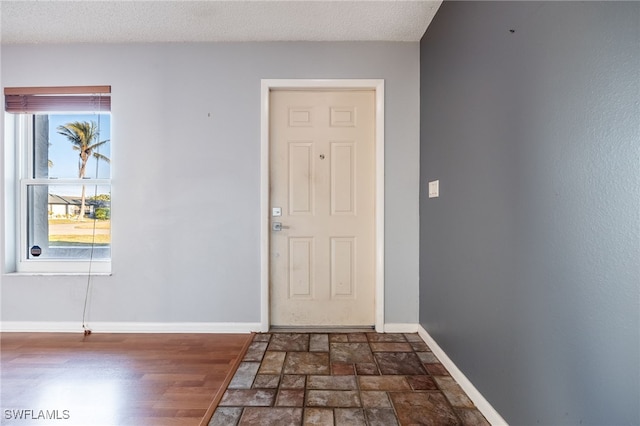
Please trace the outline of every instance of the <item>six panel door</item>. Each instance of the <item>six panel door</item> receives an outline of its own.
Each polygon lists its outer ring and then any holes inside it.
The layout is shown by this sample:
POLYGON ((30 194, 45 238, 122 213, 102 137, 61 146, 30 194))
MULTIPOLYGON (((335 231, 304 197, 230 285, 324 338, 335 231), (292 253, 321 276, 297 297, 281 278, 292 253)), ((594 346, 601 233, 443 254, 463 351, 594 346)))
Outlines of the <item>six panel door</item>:
POLYGON ((370 326, 374 325, 375 285, 375 94, 372 90, 313 91, 277 90, 270 93, 270 208, 280 208, 280 216, 271 217, 272 225, 281 224, 281 230, 272 230, 270 248, 270 282, 271 326, 370 326))

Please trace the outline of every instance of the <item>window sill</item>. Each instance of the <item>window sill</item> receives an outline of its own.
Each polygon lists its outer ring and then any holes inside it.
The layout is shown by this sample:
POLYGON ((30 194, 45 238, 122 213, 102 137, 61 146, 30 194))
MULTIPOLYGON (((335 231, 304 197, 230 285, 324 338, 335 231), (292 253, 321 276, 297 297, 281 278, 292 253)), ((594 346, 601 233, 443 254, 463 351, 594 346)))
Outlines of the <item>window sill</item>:
POLYGON ((89 276, 112 276, 112 272, 96 272, 88 274, 89 273, 73 272, 7 272, 1 275, 8 277, 25 276, 89 276))

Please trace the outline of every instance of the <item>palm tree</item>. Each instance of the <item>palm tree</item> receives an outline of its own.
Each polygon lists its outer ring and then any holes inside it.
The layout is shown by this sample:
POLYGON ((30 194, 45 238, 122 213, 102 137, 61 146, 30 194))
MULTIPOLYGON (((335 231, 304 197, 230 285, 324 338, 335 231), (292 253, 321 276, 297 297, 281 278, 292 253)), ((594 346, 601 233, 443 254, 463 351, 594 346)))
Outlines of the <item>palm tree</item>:
MULTIPOLYGON (((86 165, 91 155, 98 160, 102 160, 110 164, 110 159, 94 150, 104 144, 109 140, 99 141, 99 129, 97 125, 94 121, 89 122, 85 121, 83 122, 74 122, 61 125, 57 127, 58 133, 66 137, 73 145, 73 149, 79 152, 79 172, 78 176, 81 180, 85 177, 86 165)), ((85 209, 85 186, 82 184, 81 207, 79 220, 84 219, 85 209)))

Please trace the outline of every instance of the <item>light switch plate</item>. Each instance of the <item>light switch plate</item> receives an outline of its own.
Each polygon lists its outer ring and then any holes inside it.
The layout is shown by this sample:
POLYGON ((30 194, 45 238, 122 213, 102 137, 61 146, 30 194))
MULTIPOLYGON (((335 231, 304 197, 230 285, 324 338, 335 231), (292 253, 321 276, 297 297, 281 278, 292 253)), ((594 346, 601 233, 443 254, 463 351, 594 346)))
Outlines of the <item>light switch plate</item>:
POLYGON ((431 198, 435 198, 439 197, 439 180, 434 180, 436 181, 430 181, 428 184, 428 197, 431 198))

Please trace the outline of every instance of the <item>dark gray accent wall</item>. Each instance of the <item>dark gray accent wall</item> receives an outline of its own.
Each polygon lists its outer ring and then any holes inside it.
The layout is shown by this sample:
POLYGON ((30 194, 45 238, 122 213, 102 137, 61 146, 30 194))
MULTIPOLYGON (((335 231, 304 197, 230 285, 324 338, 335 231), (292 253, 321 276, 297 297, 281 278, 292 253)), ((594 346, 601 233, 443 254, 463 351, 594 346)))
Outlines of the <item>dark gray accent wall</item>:
POLYGON ((421 42, 420 322, 497 411, 512 425, 545 424, 640 425, 640 2, 444 2, 421 42), (440 198, 427 199, 427 181, 440 179, 440 198))

